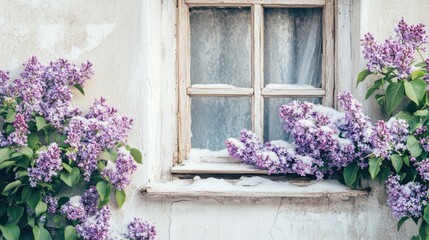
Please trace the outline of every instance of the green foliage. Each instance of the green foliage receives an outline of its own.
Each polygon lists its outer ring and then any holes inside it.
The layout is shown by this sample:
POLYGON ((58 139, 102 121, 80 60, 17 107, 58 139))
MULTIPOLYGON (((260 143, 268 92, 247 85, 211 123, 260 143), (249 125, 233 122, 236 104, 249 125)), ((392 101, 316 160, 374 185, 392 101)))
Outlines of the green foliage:
MULTIPOLYGON (((111 149, 104 149, 97 160, 99 164, 88 182, 84 181, 82 166, 78 166, 76 162, 69 159, 66 155, 78 151, 65 142, 66 136, 63 130, 59 131, 49 124, 45 118, 35 115, 29 123, 29 132, 27 136, 27 146, 0 147, 0 203, 0 239, 10 240, 29 239, 43 240, 54 239, 63 239, 68 240, 79 239, 75 227, 78 222, 67 220, 60 212, 52 213, 48 212, 48 205, 44 201, 44 197, 48 195, 53 196, 63 195, 65 191, 82 193, 90 185, 95 185, 99 196, 98 202, 100 208, 110 203, 111 192, 115 192, 115 197, 119 207, 123 205, 126 199, 126 191, 116 189, 101 173, 107 161, 115 162, 118 155, 115 149, 125 146, 137 163, 142 163, 142 154, 136 149, 120 144, 111 149), (61 170, 48 182, 40 181, 34 186, 30 186, 29 175, 29 169, 35 166, 36 160, 42 151, 46 151, 48 146, 53 142, 57 143, 61 152, 61 170)), ((13 122, 16 118, 14 107, 0 104, 0 126, 6 134, 10 134, 14 129, 13 122)), ((58 202, 59 208, 70 199, 65 196, 60 198, 58 202)), ((74 85, 82 94, 85 94, 81 85, 74 85)))

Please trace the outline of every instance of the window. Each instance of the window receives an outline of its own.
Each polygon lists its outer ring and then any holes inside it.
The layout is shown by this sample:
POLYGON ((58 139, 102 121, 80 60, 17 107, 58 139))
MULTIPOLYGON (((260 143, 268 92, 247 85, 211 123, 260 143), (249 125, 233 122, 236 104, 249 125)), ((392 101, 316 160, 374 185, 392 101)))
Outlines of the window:
MULTIPOLYGON (((238 137, 241 128, 252 129, 264 141, 289 138, 283 132, 278 112, 279 106, 295 99, 317 102, 329 106, 333 106, 334 87, 334 25, 333 0, 182 0, 178 0, 179 15, 178 30, 179 122, 179 150, 178 163, 191 157, 190 152, 196 153, 195 149, 209 149, 204 152, 207 156, 219 156, 212 151, 219 151, 225 148, 224 141, 230 137, 238 137)), ((238 168, 233 173, 253 172, 258 170, 245 170, 238 168)), ((172 173, 179 173, 178 168, 173 168, 172 173)), ((232 173, 230 168, 224 173, 232 173)))

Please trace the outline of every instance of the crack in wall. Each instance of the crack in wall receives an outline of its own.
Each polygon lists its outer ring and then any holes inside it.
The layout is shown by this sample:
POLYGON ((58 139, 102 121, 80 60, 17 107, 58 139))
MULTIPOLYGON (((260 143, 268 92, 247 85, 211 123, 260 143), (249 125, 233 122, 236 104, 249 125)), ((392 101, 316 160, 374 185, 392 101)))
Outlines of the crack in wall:
POLYGON ((171 234, 171 225, 172 221, 171 218, 173 206, 173 204, 183 202, 187 202, 190 200, 185 200, 181 199, 181 200, 172 201, 170 204, 170 214, 167 214, 164 207, 164 211, 169 219, 168 234, 168 240, 170 240, 171 234))
POLYGON ((281 207, 283 202, 283 198, 281 198, 281 199, 278 206, 275 217, 274 218, 273 222, 270 228, 270 233, 271 239, 274 239, 272 232, 273 229, 275 224, 276 224, 279 213, 279 211, 281 207))

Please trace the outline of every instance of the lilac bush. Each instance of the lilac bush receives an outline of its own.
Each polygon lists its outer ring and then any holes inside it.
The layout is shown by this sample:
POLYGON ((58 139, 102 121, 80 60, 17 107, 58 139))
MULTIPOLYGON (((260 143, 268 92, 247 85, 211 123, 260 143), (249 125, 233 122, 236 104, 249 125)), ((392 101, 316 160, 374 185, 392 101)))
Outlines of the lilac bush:
MULTIPOLYGON (((77 66, 61 58, 44 66, 36 57, 32 57, 24 65, 24 69, 17 79, 10 80, 9 73, 0 70, 0 127, 0 178, 2 182, 0 201, 7 203, 8 207, 0 206, 0 225, 21 238, 30 239, 34 238, 45 239, 62 237, 66 239, 91 239, 106 240, 109 235, 109 221, 111 214, 109 205, 111 193, 116 197, 117 204, 120 208, 126 199, 125 190, 137 168, 137 163, 141 163, 141 154, 138 150, 127 145, 127 137, 132 125, 132 120, 124 116, 119 116, 116 109, 108 106, 104 98, 97 99, 86 114, 72 107, 73 87, 84 95, 83 84, 93 75, 92 64, 88 62, 77 66), (62 192, 69 189, 82 194, 70 197, 62 192), (5 215, 16 216, 16 220, 9 218, 5 215)), ((153 240, 156 234, 153 224, 133 222, 132 237, 146 236, 153 240)), ((0 229, 1 234, 6 230, 0 229)))
POLYGON ((388 38, 380 42, 370 33, 365 34, 361 41, 364 57, 367 61, 366 69, 358 75, 358 84, 371 75, 377 78, 367 92, 366 99, 376 92, 375 97, 383 112, 391 118, 387 121, 379 120, 374 123, 364 114, 361 104, 348 93, 339 93, 337 97, 339 106, 343 113, 306 102, 295 101, 280 107, 279 114, 283 122, 284 130, 290 134, 293 140, 289 143, 281 140, 272 141, 262 144, 254 133, 246 129, 242 131, 240 139, 229 138, 225 143, 230 156, 261 169, 266 169, 269 174, 296 174, 302 176, 313 176, 318 179, 334 177, 354 188, 359 187, 360 179, 365 178, 377 179, 386 184, 387 204, 392 211, 393 217, 398 220, 398 229, 407 219, 412 218, 415 223, 420 225, 419 236, 414 236, 413 239, 427 239, 429 222, 428 190, 429 184, 429 110, 429 60, 422 57, 421 52, 426 51, 427 37, 424 24, 408 25, 403 18, 396 27, 396 36, 388 38), (397 108, 402 104, 407 107, 401 111, 397 108))

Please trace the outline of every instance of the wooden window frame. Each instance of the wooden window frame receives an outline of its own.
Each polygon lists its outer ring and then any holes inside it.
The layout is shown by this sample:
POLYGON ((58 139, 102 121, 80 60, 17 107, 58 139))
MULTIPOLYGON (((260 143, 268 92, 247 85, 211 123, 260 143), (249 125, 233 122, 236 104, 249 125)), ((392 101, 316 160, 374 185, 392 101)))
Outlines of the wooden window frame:
POLYGON ((178 155, 174 162, 175 166, 188 158, 191 147, 191 97, 196 96, 240 96, 252 98, 252 130, 262 139, 263 135, 264 97, 297 97, 301 98, 308 97, 322 98, 323 105, 334 107, 334 93, 335 75, 334 68, 335 60, 334 45, 335 47, 334 34, 335 29, 334 20, 334 0, 178 0, 177 49, 178 77, 178 155), (251 7, 251 78, 252 88, 216 88, 192 87, 190 76, 190 21, 189 10, 193 7, 251 7), (273 89, 264 88, 264 7, 299 8, 322 8, 323 53, 322 60, 322 88, 314 89, 273 89))

